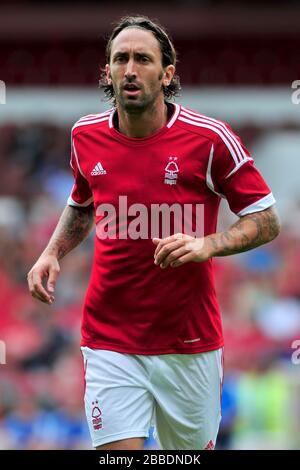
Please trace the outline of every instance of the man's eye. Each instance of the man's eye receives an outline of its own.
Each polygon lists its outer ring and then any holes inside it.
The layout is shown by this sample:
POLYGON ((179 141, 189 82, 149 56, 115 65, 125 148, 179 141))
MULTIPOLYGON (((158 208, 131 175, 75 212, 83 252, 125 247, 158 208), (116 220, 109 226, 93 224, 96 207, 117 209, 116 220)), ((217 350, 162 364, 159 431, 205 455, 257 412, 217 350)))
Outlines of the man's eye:
POLYGON ((143 63, 149 62, 149 57, 145 56, 140 56, 136 59, 139 61, 143 63))

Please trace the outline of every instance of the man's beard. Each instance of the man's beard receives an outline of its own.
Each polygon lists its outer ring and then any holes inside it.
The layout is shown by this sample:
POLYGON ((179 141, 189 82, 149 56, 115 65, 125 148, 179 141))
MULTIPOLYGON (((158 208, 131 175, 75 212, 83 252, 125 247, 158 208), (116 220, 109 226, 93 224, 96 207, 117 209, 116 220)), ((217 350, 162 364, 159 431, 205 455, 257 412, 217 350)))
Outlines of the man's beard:
POLYGON ((137 114, 144 112, 149 106, 149 100, 145 99, 125 99, 121 96, 117 97, 117 102, 122 109, 127 112, 132 114, 139 113, 137 114))
POLYGON ((140 114, 144 112, 148 109, 152 107, 158 96, 159 92, 156 93, 156 94, 148 96, 147 95, 139 96, 136 100, 135 98, 131 99, 125 97, 120 94, 116 97, 116 102, 122 109, 128 113, 133 114, 140 114))
MULTIPOLYGON (((153 94, 147 95, 142 91, 141 92, 142 96, 138 96, 137 99, 133 98, 132 99, 124 97, 121 91, 115 94, 116 103, 125 111, 130 114, 140 114, 152 108, 154 104, 161 92, 162 86, 161 89, 157 89, 153 94)), ((161 80, 162 76, 161 74, 157 79, 161 80)))

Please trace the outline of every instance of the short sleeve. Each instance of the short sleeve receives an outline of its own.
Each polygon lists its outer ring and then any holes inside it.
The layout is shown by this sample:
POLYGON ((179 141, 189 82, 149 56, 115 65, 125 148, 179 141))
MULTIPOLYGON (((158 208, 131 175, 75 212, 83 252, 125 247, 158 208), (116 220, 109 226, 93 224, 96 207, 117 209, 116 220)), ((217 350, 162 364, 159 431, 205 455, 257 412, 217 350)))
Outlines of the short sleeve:
POLYGON ((207 173, 207 184, 214 192, 227 199, 230 209, 239 216, 247 215, 247 214, 264 210, 271 206, 276 202, 271 191, 263 177, 255 166, 253 159, 247 149, 243 144, 238 136, 236 136, 228 125, 222 124, 222 128, 211 147, 207 173))
POLYGON ((93 196, 88 182, 81 170, 75 145, 74 139, 72 136, 71 141, 71 157, 70 164, 74 178, 74 184, 67 202, 69 205, 77 207, 86 207, 93 202, 93 196))

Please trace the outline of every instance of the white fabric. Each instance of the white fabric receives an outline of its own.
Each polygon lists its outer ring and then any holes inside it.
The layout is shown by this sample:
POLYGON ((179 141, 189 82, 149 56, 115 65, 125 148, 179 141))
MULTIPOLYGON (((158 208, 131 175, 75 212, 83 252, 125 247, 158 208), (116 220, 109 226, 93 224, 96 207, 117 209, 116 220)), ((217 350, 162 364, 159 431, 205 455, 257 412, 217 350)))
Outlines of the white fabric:
POLYGON ((95 447, 111 442, 132 437, 148 437, 151 424, 155 426, 155 435, 161 448, 165 450, 200 450, 205 448, 211 440, 215 444, 221 418, 221 385, 223 377, 222 354, 224 349, 194 354, 138 355, 128 354, 105 350, 93 350, 87 347, 81 348, 84 357, 86 386, 85 395, 85 410, 93 445, 95 447))
POLYGON ((240 211, 237 215, 241 217, 242 216, 256 212, 262 211, 270 207, 276 203, 276 201, 272 193, 269 193, 268 195, 259 200, 247 207, 240 211))

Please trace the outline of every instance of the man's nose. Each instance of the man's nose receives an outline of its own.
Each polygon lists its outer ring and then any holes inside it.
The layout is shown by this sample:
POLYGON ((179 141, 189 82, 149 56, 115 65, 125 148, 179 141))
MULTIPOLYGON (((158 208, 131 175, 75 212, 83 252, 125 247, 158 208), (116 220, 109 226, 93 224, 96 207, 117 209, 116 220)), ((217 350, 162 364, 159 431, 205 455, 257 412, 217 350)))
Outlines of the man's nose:
POLYGON ((136 72, 136 66, 134 60, 129 60, 127 63, 125 73, 125 77, 129 80, 135 79, 137 75, 136 72))

